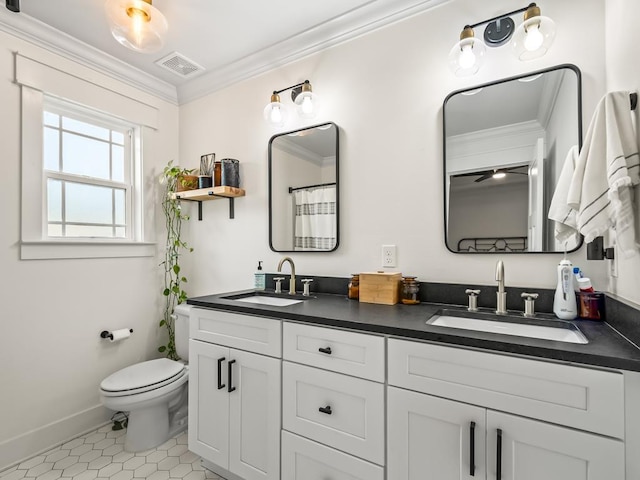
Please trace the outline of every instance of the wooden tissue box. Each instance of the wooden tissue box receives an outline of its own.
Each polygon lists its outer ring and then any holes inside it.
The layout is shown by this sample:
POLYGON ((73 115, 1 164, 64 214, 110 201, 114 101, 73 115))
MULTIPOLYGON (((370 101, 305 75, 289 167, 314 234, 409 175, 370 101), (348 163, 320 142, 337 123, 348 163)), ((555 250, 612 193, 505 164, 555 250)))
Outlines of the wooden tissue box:
POLYGON ((360 273, 359 284, 359 302, 392 305, 399 303, 400 297, 401 273, 370 272, 372 273, 360 273))

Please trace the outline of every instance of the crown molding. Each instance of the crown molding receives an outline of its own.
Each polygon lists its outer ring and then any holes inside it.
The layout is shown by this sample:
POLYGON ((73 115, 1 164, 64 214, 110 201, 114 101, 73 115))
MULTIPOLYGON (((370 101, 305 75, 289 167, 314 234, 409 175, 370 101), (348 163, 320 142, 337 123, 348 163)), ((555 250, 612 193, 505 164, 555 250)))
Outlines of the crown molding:
POLYGON ((178 104, 178 99, 176 87, 134 67, 127 63, 122 61, 41 22, 23 13, 17 14, 0 9, 0 31, 4 32, 56 54, 79 63, 110 77, 123 82, 161 99, 176 105, 178 104))
POLYGON ((336 17, 285 40, 255 52, 237 61, 205 73, 185 84, 178 87, 178 98, 179 104, 187 103, 234 84, 296 61, 313 54, 391 24, 431 9, 450 0, 376 0, 336 17))

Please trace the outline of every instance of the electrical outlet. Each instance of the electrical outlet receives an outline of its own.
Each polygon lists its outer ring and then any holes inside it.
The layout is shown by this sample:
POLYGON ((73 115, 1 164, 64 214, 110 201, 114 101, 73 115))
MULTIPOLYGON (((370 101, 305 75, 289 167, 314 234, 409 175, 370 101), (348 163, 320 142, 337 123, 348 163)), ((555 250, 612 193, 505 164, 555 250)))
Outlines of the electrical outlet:
POLYGON ((395 245, 382 245, 382 267, 397 267, 396 258, 397 250, 395 245))

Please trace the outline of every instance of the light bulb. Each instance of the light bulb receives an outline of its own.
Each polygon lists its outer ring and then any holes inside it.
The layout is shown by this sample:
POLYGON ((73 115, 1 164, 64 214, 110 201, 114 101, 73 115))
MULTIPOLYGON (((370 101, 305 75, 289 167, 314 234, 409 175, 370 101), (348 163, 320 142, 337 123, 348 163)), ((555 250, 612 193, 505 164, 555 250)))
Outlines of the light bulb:
POLYGON ((274 106, 271 110, 270 117, 270 121, 275 124, 278 124, 282 122, 282 112, 280 107, 278 106, 274 106))
POLYGON ((537 25, 528 29, 526 36, 524 40, 524 46, 527 51, 531 52, 535 51, 541 47, 544 41, 544 37, 540 31, 537 25))
POLYGON ((501 179, 505 177, 506 175, 507 174, 501 171, 497 171, 491 176, 495 179, 501 179))
POLYGON ((458 62, 461 68, 466 69, 470 68, 474 65, 476 61, 476 57, 473 51, 472 45, 466 45, 462 47, 458 62))
POLYGON ((308 115, 313 113, 313 103, 310 97, 306 96, 303 100, 301 105, 301 109, 303 113, 308 115))

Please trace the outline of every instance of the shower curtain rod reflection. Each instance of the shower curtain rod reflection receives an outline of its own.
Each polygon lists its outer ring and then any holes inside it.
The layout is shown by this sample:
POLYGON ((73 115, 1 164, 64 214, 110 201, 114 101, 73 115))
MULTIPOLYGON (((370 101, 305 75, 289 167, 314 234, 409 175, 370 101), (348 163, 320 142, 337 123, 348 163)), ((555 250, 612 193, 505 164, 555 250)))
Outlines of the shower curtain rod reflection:
POLYGON ((299 190, 310 189, 323 187, 328 186, 335 186, 337 182, 332 182, 334 183, 326 183, 322 184, 310 185, 298 187, 289 187, 287 192, 291 193, 294 191, 299 190))

